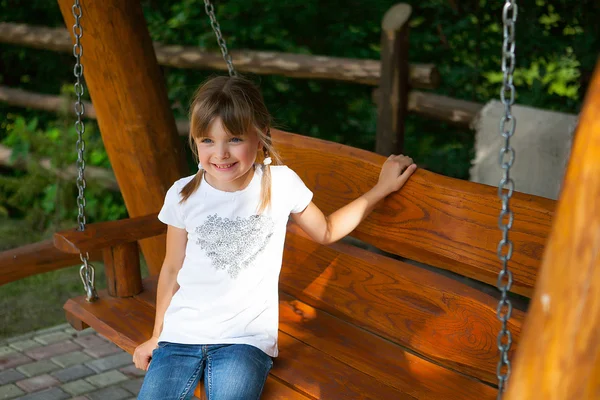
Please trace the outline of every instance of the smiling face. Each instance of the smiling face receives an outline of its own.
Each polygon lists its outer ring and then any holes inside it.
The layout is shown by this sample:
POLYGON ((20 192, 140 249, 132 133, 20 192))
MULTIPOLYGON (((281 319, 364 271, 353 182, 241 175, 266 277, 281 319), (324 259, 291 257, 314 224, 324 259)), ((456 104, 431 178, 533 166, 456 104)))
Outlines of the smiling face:
POLYGON ((205 179, 210 185, 219 190, 231 192, 241 190, 251 181, 254 171, 254 164, 260 145, 257 135, 252 132, 238 136, 231 135, 224 129, 221 118, 216 117, 208 128, 206 136, 195 139, 199 160, 205 172, 205 179))

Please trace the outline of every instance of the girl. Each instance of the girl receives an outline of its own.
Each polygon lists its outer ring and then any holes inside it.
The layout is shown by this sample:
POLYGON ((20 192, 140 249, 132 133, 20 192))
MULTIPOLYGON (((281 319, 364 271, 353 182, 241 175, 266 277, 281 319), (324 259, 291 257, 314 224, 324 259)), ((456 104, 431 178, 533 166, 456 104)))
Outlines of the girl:
POLYGON ((390 156, 383 165, 378 182, 370 191, 327 217, 311 202, 312 193, 293 170, 281 165, 271 144, 270 131, 271 119, 258 88, 249 81, 239 77, 216 77, 199 87, 191 106, 189 142, 199 161, 199 173, 179 180, 168 190, 159 219, 168 225, 166 255, 158 281, 155 324, 152 338, 136 348, 133 358, 136 367, 147 371, 138 399, 143 400, 189 399, 203 374, 208 400, 235 399, 259 399, 267 376, 272 366, 272 357, 277 357, 278 309, 278 283, 287 224, 289 216, 314 240, 323 244, 335 242, 350 233, 385 196, 401 188, 417 167, 408 156, 390 156))

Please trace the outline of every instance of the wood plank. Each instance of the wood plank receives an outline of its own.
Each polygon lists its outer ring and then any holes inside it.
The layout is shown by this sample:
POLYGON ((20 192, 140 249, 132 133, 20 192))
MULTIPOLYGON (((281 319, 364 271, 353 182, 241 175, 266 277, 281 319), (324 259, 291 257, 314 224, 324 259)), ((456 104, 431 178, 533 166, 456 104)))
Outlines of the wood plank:
MULTIPOLYGON (((424 400, 445 400, 456 399, 467 400, 494 399, 497 391, 489 386, 435 364, 409 352, 392 342, 381 338, 329 314, 308 305, 281 291, 279 305, 280 331, 285 333, 370 376, 416 398, 424 400)), ((157 277, 149 277, 144 280, 144 291, 136 297, 152 306, 155 306, 157 277)), ((279 357, 290 357, 282 351, 279 357)))
MULTIPOLYGON (((418 169, 400 191, 387 197, 351 235, 385 251, 442 268, 491 284, 495 285, 500 264, 496 252, 501 233, 498 227, 500 204, 495 187, 454 179, 418 169)), ((274 144, 282 154, 285 163, 297 172, 315 195, 314 201, 326 213, 330 213, 362 194, 376 183, 385 157, 339 144, 273 130, 274 144)), ((539 197, 515 192, 510 204, 516 216, 510 238, 514 243, 514 253, 510 263, 514 278, 513 291, 526 296, 531 296, 546 241, 550 230, 555 201, 539 197)))
POLYGON ((421 400, 448 400, 452 399, 471 400, 496 399, 496 389, 480 382, 437 365, 408 352, 396 344, 354 326, 329 314, 314 308, 288 295, 280 293, 280 330, 332 357, 401 391, 421 400))
MULTIPOLYGON (((288 231, 280 280, 282 290, 314 307, 324 310, 378 335, 382 336, 446 367, 491 383, 496 382, 497 345, 496 340, 500 325, 496 316, 497 300, 460 282, 433 272, 345 244, 322 246, 312 241, 298 228, 291 227, 288 231)), ((517 347, 524 314, 514 308, 509 327, 513 335, 513 352, 517 347)))
POLYGON ((521 349, 517 353, 513 376, 508 380, 507 400, 558 399, 587 400, 600 399, 600 62, 600 58, 588 90, 576 133, 572 152, 559 201, 557 213, 549 242, 523 334, 521 349))
POLYGON ((54 234, 54 245, 63 252, 74 254, 78 254, 82 251, 88 251, 101 250, 106 248, 128 244, 143 239, 165 234, 167 229, 166 225, 157 219, 158 213, 154 213, 149 215, 144 216, 113 221, 109 221, 86 225, 85 231, 72 230, 60 232, 54 234))
MULTIPOLYGON (((130 216, 135 217, 158 212, 163 204, 165 194, 174 181, 187 174, 189 170, 185 162, 184 147, 177 133, 175 121, 169 103, 163 75, 158 65, 140 2, 136 1, 105 0, 101 2, 81 1, 83 16, 81 20, 84 34, 80 40, 84 49, 83 61, 86 85, 94 105, 103 142, 130 216)), ((165 238, 151 238, 140 241, 140 245, 149 269, 153 274, 159 271, 165 256, 165 238)), ((57 0, 70 36, 74 20, 71 0, 57 0)))
POLYGON ((104 264, 107 282, 107 288, 109 295, 117 297, 127 297, 136 295, 142 291, 142 283, 140 263, 140 256, 137 242, 132 242, 115 246, 103 249, 104 260, 104 264))
MULTIPOLYGON (((262 74, 272 74, 298 78, 335 80, 370 85, 379 85, 381 68, 379 60, 345 58, 314 55, 232 49, 230 53, 237 70, 243 73, 262 74)), ((0 42, 71 53, 73 48, 68 31, 63 28, 52 28, 5 22, 0 22, 0 42)), ((175 45, 166 45, 155 41, 154 47, 158 64, 178 68, 205 69, 228 71, 220 52, 216 51, 207 52, 204 48, 175 45)), ((434 89, 440 84, 440 74, 434 64, 410 64, 410 85, 415 88, 434 89)))
MULTIPOLYGON (((136 347, 148 339, 152 333, 155 309, 148 304, 133 297, 127 298, 120 298, 110 297, 106 291, 99 291, 99 300, 92 303, 87 302, 83 296, 68 300, 64 307, 69 321, 79 329, 89 326, 127 352, 132 355, 136 347)), ((276 399, 303 400, 311 398, 293 389, 269 376, 265 387, 264 400, 276 399)))
MULTIPOLYGON (((67 254, 55 248, 52 240, 46 240, 41 242, 26 245, 13 249, 0 252, 0 286, 8 283, 31 276, 81 264, 79 253, 75 254, 67 254)), ((93 261, 102 260, 102 253, 99 251, 90 252, 90 259, 93 261)))

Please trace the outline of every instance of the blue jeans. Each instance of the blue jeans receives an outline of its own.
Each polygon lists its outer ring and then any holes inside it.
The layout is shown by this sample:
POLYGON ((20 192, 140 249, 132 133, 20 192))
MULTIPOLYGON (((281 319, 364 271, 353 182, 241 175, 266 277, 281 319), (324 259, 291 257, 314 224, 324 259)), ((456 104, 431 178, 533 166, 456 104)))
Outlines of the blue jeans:
POLYGON ((271 357, 254 346, 242 344, 210 345, 193 345, 159 342, 158 348, 153 351, 151 362, 138 396, 138 400, 182 400, 191 398, 196 387, 203 374, 205 387, 208 400, 259 400, 268 374, 273 364, 271 357))

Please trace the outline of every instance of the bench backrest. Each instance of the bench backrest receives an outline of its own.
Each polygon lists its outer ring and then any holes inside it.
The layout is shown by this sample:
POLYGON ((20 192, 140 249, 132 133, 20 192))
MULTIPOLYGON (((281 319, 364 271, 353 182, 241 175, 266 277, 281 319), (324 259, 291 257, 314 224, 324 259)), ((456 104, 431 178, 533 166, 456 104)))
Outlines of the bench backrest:
MULTIPOLYGON (((340 243, 329 246, 321 246, 311 241, 299 228, 292 225, 288 232, 280 282, 283 291, 315 307, 326 311, 387 339, 427 359, 487 382, 496 383, 497 347, 497 334, 501 326, 496 316, 497 299, 451 278, 397 260, 340 243)), ((451 271, 487 283, 495 284, 500 266, 497 256, 497 248, 501 235, 498 225, 499 201, 496 188, 448 178, 419 169, 398 193, 390 195, 351 235, 384 251, 451 271)), ((314 193, 314 202, 326 213, 331 212, 357 197, 375 184, 385 157, 338 144, 276 131, 272 137, 286 164, 296 171, 314 193)), ((514 244, 514 253, 510 265, 514 275, 513 291, 530 297, 550 227, 555 202, 543 198, 515 193, 510 204, 516 218, 510 237, 514 244)), ((515 309, 509 326, 514 340, 512 351, 516 350, 524 314, 515 309)))
MULTIPOLYGON (((500 205, 497 188, 443 176, 423 170, 417 170, 400 192, 390 195, 351 235, 384 251, 451 271, 492 285, 496 284, 499 265, 497 250, 501 234, 498 224, 500 205)), ((285 164, 295 170, 314 193, 314 201, 325 213, 333 211, 361 195, 376 183, 385 157, 366 151, 339 144, 274 130, 273 139, 276 148, 281 152, 285 164)), ((514 244, 514 252, 510 264, 514 277, 513 292, 531 297, 537 271, 541 263, 544 247, 551 228, 552 216, 556 202, 545 198, 515 192, 511 200, 511 208, 516 216, 509 236, 514 244)))

